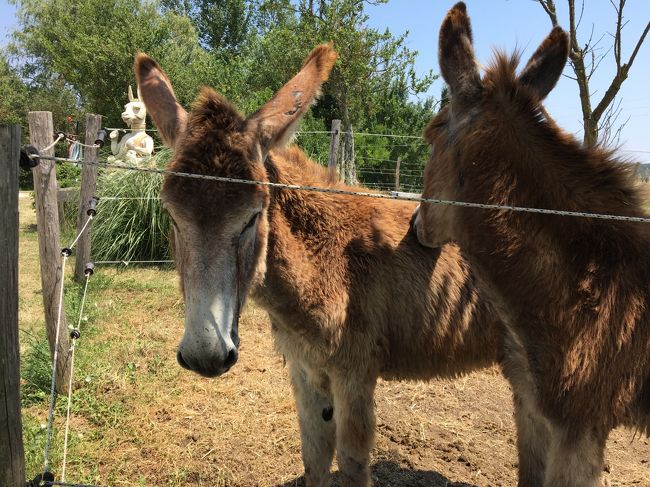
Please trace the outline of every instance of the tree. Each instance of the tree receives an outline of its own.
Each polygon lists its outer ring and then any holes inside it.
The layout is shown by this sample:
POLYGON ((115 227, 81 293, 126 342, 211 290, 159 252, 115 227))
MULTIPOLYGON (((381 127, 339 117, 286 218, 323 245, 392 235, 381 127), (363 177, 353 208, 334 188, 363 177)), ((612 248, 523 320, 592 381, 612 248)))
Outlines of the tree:
POLYGON ((16 0, 20 30, 15 31, 12 51, 21 61, 21 76, 30 83, 40 78, 55 78, 78 93, 79 101, 87 110, 104 115, 109 124, 119 123, 119 116, 125 102, 127 85, 134 82, 132 67, 134 55, 141 50, 148 52, 175 75, 177 92, 181 100, 188 102, 195 94, 197 78, 207 77, 208 65, 207 54, 200 48, 196 31, 189 20, 171 12, 161 13, 155 3, 118 0, 108 3, 98 0, 16 0))
MULTIPOLYGON (((408 94, 418 94, 426 91, 435 78, 431 73, 419 79, 415 73, 414 63, 417 52, 409 50, 405 45, 407 33, 395 37, 389 30, 381 32, 367 26, 368 17, 364 10, 365 3, 377 5, 385 4, 389 0, 320 0, 316 2, 309 0, 301 0, 299 4, 301 35, 306 39, 316 39, 322 41, 332 41, 339 54, 339 60, 324 91, 334 99, 336 111, 328 118, 341 118, 343 131, 350 134, 354 126, 357 130, 370 126, 372 122, 386 106, 396 106, 390 101, 397 101, 400 106, 409 105, 408 94)), ((351 159, 353 138, 348 135, 343 138, 343 172, 349 176, 345 179, 351 183, 355 182, 351 159)))
POLYGON ((0 53, 0 123, 5 124, 18 124, 25 125, 26 117, 26 107, 28 103, 29 95, 27 87, 11 67, 4 53, 0 53))
MULTIPOLYGON (((616 109, 613 104, 616 96, 627 77, 637 55, 650 29, 650 22, 648 22, 639 37, 627 61, 623 63, 622 47, 622 31, 626 24, 623 11, 627 0, 610 0, 616 14, 615 30, 612 35, 613 49, 615 64, 615 72, 607 89, 593 109, 589 84, 591 78, 606 54, 598 54, 595 49, 600 41, 595 41, 590 37, 584 45, 578 41, 578 30, 584 7, 584 0, 577 18, 576 15, 575 0, 567 0, 569 11, 569 26, 570 44, 569 59, 575 75, 575 79, 578 85, 583 117, 584 137, 584 145, 593 146, 598 141, 599 133, 604 141, 611 135, 616 116, 616 109)), ((554 0, 537 0, 548 15, 554 27, 558 25, 558 19, 556 7, 554 0)))
POLYGON ((249 0, 185 0, 181 2, 173 0, 162 0, 161 5, 164 9, 189 18, 192 20, 198 31, 201 42, 208 50, 219 55, 227 54, 231 55, 240 53, 250 35, 253 28, 253 21, 256 11, 256 3, 249 0))

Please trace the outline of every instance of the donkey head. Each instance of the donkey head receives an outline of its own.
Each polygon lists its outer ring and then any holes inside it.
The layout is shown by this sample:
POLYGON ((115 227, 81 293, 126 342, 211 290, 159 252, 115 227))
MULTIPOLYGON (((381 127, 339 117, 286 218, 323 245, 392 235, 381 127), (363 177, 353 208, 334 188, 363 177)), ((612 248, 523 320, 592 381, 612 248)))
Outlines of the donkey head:
POLYGON ((144 126, 146 117, 146 108, 143 102, 139 86, 137 92, 138 97, 134 98, 131 86, 129 84, 128 91, 128 98, 129 102, 125 105, 125 110, 120 116, 127 126, 134 128, 138 128, 144 126))
MULTIPOLYGON (((239 344, 238 323, 240 309, 250 287, 261 283, 264 276, 267 239, 269 228, 267 213, 270 201, 269 187, 169 176, 165 178, 161 194, 163 202, 173 221, 173 247, 185 304, 185 332, 177 353, 178 362, 184 367, 206 376, 217 376, 227 371, 237 361, 239 344)), ((188 114, 177 102, 170 81, 160 67, 143 53, 137 56, 134 67, 144 101, 164 141, 175 152, 167 168, 173 171, 267 182, 274 177, 271 166, 264 163, 272 148, 283 146, 292 136, 300 119, 318 94, 321 85, 328 77, 337 56, 330 45, 321 45, 312 51, 298 74, 292 79, 266 104, 252 116, 245 118, 234 109, 225 98, 209 88, 204 88, 188 114)))
MULTIPOLYGON (((442 75, 450 89, 450 103, 438 113, 425 130, 425 139, 432 145, 432 153, 424 173, 424 197, 501 204, 514 184, 503 177, 510 164, 522 164, 534 150, 535 137, 543 137, 538 126, 543 120, 542 101, 552 89, 561 75, 568 56, 568 36, 559 28, 554 28, 533 55, 521 74, 515 74, 519 56, 508 57, 500 53, 481 79, 473 50, 471 28, 465 5, 461 2, 455 5, 448 13, 441 26, 439 41, 439 61, 442 75)), ((418 238, 423 245, 435 247, 452 240, 462 241, 463 223, 469 224, 465 218, 472 210, 460 210, 454 206, 444 206, 424 203, 419 208, 413 220, 418 238)))

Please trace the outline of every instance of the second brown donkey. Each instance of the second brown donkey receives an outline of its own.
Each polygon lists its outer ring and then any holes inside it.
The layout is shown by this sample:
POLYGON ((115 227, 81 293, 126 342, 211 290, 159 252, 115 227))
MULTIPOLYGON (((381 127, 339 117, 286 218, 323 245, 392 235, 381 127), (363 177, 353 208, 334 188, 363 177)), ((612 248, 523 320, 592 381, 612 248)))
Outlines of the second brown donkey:
MULTIPOLYGON (((604 446, 611 429, 622 424, 650 435, 650 223, 643 223, 446 206, 423 203, 414 222, 420 241, 433 247, 455 240, 467 255, 478 282, 503 319, 506 329, 504 368, 524 413, 518 415, 520 485, 555 487, 595 487, 602 471, 604 446)), ((468 202, 639 217, 647 216, 629 168, 612 153, 598 148, 586 148, 558 127, 540 104, 556 83, 566 63, 569 45, 567 34, 557 27, 549 34, 520 73, 516 72, 518 57, 498 53, 481 78, 474 56, 470 24, 464 4, 460 3, 449 12, 440 29, 439 55, 441 72, 451 91, 451 103, 434 118, 424 134, 434 150, 425 171, 424 196, 468 202)))

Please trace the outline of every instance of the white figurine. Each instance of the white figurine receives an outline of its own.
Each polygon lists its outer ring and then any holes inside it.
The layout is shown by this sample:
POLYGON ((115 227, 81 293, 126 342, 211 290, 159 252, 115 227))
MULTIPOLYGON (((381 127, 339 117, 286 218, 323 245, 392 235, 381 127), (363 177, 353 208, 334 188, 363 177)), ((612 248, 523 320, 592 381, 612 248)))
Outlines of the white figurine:
POLYGON ((145 133, 146 121, 146 108, 141 99, 139 87, 137 93, 139 97, 134 99, 131 86, 128 86, 128 93, 129 102, 125 105, 125 109, 121 116, 126 125, 128 125, 131 131, 122 137, 118 143, 119 130, 115 130, 110 133, 111 145, 111 151, 113 155, 108 157, 108 162, 126 162, 131 164, 138 165, 148 161, 153 151, 153 139, 145 133))

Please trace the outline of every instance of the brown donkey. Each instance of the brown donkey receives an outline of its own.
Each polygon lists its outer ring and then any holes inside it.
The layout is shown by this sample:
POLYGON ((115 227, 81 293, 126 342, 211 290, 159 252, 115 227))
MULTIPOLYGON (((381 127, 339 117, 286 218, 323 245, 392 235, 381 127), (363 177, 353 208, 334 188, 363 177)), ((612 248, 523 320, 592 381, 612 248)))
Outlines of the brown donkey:
MULTIPOLYGON (((525 413, 518 416, 520 468, 520 485, 569 486, 596 486, 602 469, 604 447, 611 428, 624 424, 650 435, 650 256, 650 224, 423 204, 413 223, 421 243, 434 247, 455 240, 467 256, 481 288, 500 313, 507 329, 503 368, 525 413)), ((607 151, 583 147, 551 121, 541 104, 561 74, 568 55, 568 37, 559 27, 552 31, 519 75, 515 74, 519 58, 498 54, 481 79, 473 52, 470 23, 464 4, 458 3, 448 14, 440 30, 439 57, 442 75, 451 89, 451 104, 434 118, 424 133, 434 152, 425 170, 425 196, 451 200, 644 217, 640 198, 627 167, 607 151)))
MULTIPOLYGON (((466 262, 453 244, 434 250, 423 248, 408 228, 414 204, 167 176, 162 187, 162 199, 174 222, 175 256, 185 302, 185 333, 177 353, 180 365, 208 377, 224 373, 237 361, 239 311, 248 293, 269 313, 276 347, 287 359, 298 411, 306 482, 310 487, 326 484, 335 448, 344 485, 364 486, 370 483, 368 461, 374 433, 373 394, 378 377, 393 379, 449 378, 496 363, 500 348, 500 326, 495 313, 480 296, 466 262)), ((337 55, 328 44, 314 49, 301 70, 261 110, 245 119, 220 95, 205 87, 188 115, 177 103, 169 80, 156 63, 142 53, 136 59, 135 70, 145 104, 166 143, 175 151, 168 170, 263 181, 327 186, 327 173, 295 147, 283 148, 328 76, 337 55)))

